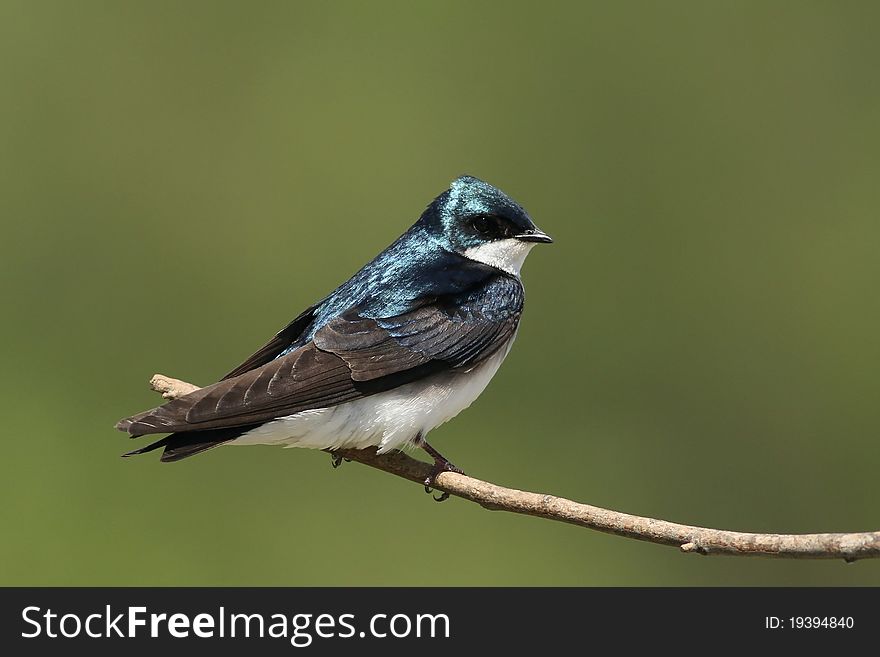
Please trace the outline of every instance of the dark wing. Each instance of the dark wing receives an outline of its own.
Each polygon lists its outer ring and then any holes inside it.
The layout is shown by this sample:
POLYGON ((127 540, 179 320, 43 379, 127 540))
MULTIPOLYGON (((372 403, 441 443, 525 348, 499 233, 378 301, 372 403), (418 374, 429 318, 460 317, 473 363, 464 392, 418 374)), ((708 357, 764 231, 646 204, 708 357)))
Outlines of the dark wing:
POLYGON ((522 287, 517 280, 500 275, 479 290, 450 298, 442 297, 425 300, 413 310, 391 317, 365 317, 352 310, 333 320, 316 332, 312 341, 288 354, 232 378, 224 380, 119 423, 118 428, 136 436, 145 434, 205 430, 256 424, 305 410, 331 406, 388 390, 441 370, 471 368, 497 351, 514 335, 523 305, 522 287))
POLYGON ((302 313, 258 351, 224 377, 230 379, 270 362, 293 346, 304 344, 319 316, 330 317, 343 313, 352 305, 359 305, 366 317, 388 317, 419 305, 418 300, 427 293, 437 298, 459 297, 469 291, 491 282, 498 272, 492 267, 445 251, 433 249, 427 251, 419 240, 408 233, 342 285, 335 292, 302 313), (387 289, 395 291, 389 295, 373 295, 370 290, 387 289), (427 281, 430 287, 429 293, 424 289, 427 281), (414 252, 422 257, 413 257, 414 252))
POLYGON ((266 344, 241 364, 224 376, 223 379, 230 379, 261 366, 275 359, 298 339, 313 320, 317 306, 312 306, 302 313, 288 324, 285 328, 280 331, 266 344))

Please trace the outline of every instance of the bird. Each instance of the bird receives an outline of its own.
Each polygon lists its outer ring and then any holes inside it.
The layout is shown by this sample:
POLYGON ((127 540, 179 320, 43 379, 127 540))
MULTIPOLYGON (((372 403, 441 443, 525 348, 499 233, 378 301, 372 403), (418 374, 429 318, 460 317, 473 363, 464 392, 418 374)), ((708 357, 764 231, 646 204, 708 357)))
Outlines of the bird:
POLYGON ((116 428, 134 438, 154 434, 170 434, 122 456, 134 456, 162 448, 161 462, 179 461, 221 445, 265 444, 326 450, 375 448, 378 453, 421 447, 434 461, 425 485, 427 492, 441 471, 462 472, 427 442, 428 433, 469 407, 484 390, 511 349, 525 304, 520 268, 534 245, 554 241, 536 226, 525 209, 498 188, 475 177, 463 175, 435 198, 407 231, 332 293, 303 311, 258 350, 216 383, 117 422, 116 428))

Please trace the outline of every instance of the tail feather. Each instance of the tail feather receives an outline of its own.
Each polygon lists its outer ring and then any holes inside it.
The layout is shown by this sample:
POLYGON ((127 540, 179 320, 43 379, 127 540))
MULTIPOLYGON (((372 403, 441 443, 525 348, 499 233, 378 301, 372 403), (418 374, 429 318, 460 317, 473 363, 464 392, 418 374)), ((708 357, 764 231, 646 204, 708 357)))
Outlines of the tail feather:
POLYGON ((260 425, 253 424, 239 427, 233 427, 210 430, 173 433, 161 439, 142 448, 123 454, 123 458, 146 453, 165 447, 160 460, 164 462, 172 462, 181 460, 229 442, 260 425))
POLYGON ((173 437, 174 434, 163 438, 144 447, 122 454, 122 457, 128 457, 147 453, 155 450, 168 444, 168 440, 173 437))

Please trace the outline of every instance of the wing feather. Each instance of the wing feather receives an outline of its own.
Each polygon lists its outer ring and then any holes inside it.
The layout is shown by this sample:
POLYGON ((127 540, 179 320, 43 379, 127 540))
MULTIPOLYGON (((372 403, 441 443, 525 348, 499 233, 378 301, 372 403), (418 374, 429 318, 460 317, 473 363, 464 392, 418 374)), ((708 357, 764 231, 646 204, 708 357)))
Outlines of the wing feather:
POLYGON ((303 333, 313 320, 317 306, 312 306, 299 315, 280 331, 266 344, 237 367, 223 377, 225 379, 230 379, 265 364, 278 357, 282 352, 290 347, 303 333))
MULTIPOLYGON (((332 320, 315 332, 311 341, 290 352, 246 370, 280 348, 271 342, 225 379, 147 412, 122 421, 118 426, 134 436, 155 433, 199 431, 257 424, 305 410, 328 407, 387 390, 439 370, 470 368, 494 353, 514 335, 522 309, 523 297, 521 284, 510 276, 498 275, 494 280, 464 295, 426 299, 410 311, 389 317, 367 317, 352 309, 332 320)), ((294 327, 309 311, 287 326, 292 330, 279 341, 289 343, 293 332, 302 333, 303 327, 294 327)))

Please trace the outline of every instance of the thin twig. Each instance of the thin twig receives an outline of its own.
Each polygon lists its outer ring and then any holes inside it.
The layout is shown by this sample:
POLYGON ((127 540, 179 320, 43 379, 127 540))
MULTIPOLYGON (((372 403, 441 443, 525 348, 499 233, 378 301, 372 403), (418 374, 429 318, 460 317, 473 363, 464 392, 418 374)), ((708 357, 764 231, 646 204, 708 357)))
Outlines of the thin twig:
MULTIPOLYGON (((844 559, 848 563, 859 559, 880 557, 880 532, 799 534, 768 534, 748 533, 691 526, 618 512, 546 494, 533 493, 504 487, 461 474, 446 471, 437 477, 434 488, 476 503, 489 510, 499 510, 550 519, 639 540, 678 547, 682 552, 706 555, 758 556, 788 558, 844 559)), ((374 449, 342 449, 333 454, 421 484, 430 473, 430 465, 397 451, 379 456, 374 449)), ((197 390, 197 386, 158 374, 151 379, 150 387, 168 399, 173 399, 197 390)))

